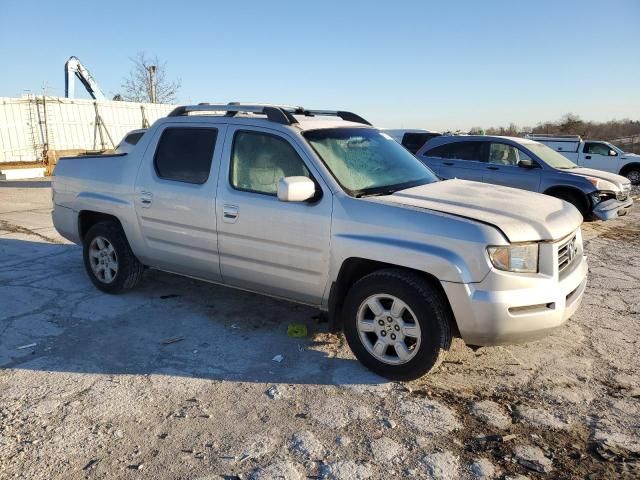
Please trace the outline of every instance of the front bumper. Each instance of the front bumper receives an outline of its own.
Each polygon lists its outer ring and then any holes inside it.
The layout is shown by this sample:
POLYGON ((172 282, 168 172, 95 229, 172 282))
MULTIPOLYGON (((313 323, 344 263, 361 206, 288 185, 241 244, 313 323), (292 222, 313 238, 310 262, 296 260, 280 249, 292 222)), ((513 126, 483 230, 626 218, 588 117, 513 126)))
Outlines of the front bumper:
POLYGON ((604 200, 596 205, 595 206, 592 211, 593 215, 601 220, 608 220, 623 216, 629 212, 633 203, 633 199, 630 197, 623 201, 615 199, 604 200))
POLYGON ((561 326, 573 315, 580 305, 586 286, 588 268, 586 258, 581 252, 581 257, 573 262, 569 271, 564 272, 558 281, 558 274, 545 278, 538 275, 523 277, 518 281, 511 281, 508 276, 493 269, 482 282, 465 284, 446 282, 441 282, 450 302, 462 338, 467 344, 482 346, 521 343, 542 338, 561 326))

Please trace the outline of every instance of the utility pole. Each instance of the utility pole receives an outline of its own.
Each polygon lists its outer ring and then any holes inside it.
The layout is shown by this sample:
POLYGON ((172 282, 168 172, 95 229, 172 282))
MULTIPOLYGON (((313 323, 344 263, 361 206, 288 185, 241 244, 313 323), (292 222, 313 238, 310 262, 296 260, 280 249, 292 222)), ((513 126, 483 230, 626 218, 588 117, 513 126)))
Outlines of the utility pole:
POLYGON ((156 91, 155 78, 156 66, 151 64, 148 68, 149 74, 150 95, 149 95, 151 103, 156 103, 156 91))

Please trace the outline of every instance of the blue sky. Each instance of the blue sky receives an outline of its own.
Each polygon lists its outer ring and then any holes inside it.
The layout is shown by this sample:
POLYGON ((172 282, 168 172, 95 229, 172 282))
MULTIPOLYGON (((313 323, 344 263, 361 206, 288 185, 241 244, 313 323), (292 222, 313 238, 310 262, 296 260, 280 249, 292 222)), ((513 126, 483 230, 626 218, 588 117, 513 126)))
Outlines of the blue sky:
POLYGON ((0 96, 20 96, 26 90, 64 95, 63 65, 68 57, 75 54, 88 67, 106 94, 117 94, 130 68, 130 58, 140 51, 155 54, 167 62, 169 77, 181 78, 180 103, 207 101, 259 101, 353 110, 380 126, 453 129, 516 123, 523 127, 573 112, 586 119, 601 121, 627 117, 640 120, 640 1, 438 1, 254 1, 119 1, 97 2, 4 0, 0 1, 0 58, 4 65, 0 79, 0 96))

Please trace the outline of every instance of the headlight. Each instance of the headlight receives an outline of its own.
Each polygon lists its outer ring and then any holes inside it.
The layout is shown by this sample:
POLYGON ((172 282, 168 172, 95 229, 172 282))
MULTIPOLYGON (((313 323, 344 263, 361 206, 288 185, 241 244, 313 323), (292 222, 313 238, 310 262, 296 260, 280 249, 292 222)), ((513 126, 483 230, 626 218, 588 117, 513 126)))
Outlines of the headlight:
POLYGON ((491 261, 495 268, 501 270, 522 273, 536 273, 538 270, 538 243, 532 243, 530 244, 521 244, 506 246, 491 246, 487 248, 488 254, 491 261))
POLYGON ((597 190, 603 190, 617 192, 619 189, 615 184, 606 180, 596 178, 592 177, 587 177, 588 180, 595 186, 597 190))

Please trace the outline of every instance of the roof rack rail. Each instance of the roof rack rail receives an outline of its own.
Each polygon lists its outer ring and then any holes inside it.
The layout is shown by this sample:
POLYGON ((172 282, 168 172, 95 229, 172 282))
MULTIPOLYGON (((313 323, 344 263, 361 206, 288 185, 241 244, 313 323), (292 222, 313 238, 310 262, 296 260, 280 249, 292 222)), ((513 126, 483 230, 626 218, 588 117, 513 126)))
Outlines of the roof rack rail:
POLYGON ((238 112, 249 113, 258 113, 266 115, 268 120, 285 125, 291 125, 299 122, 292 115, 281 107, 266 105, 250 105, 228 104, 199 104, 197 105, 190 105, 177 107, 166 116, 170 117, 183 116, 191 112, 216 112, 214 111, 225 112, 225 116, 235 116, 238 112))
POLYGON ((234 116, 238 113, 255 113, 267 115, 267 120, 286 125, 291 125, 299 123, 293 115, 316 116, 336 116, 346 121, 363 124, 371 126, 372 124, 360 116, 354 113, 346 111, 318 110, 307 110, 300 106, 296 106, 265 104, 244 104, 237 102, 231 102, 227 104, 219 104, 201 103, 197 105, 187 105, 177 107, 166 116, 170 117, 183 116, 191 112, 225 112, 225 116, 234 116))
POLYGON ((543 134, 529 133, 524 137, 529 138, 552 139, 575 140, 581 140, 581 135, 557 134, 543 134))

